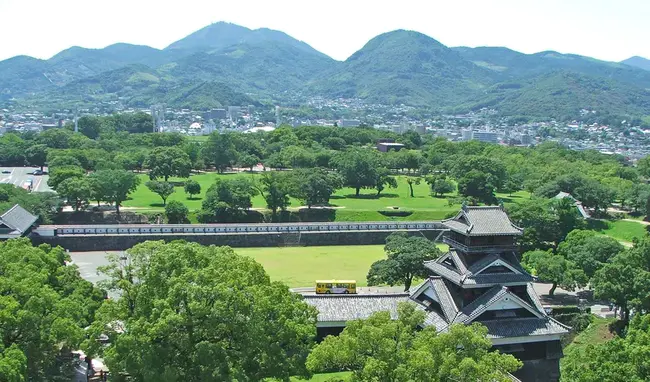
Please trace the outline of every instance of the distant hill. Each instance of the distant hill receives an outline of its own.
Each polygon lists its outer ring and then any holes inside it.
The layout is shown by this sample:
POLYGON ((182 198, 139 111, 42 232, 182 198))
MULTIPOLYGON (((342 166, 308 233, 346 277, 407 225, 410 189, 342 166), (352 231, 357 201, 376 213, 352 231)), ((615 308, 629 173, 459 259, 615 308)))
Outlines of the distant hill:
POLYGON ((435 106, 450 104, 483 88, 493 82, 490 72, 464 59, 457 53, 432 38, 417 32, 402 30, 398 30, 377 36, 371 40, 362 48, 340 65, 322 75, 311 84, 312 91, 330 96, 359 97, 379 102, 400 103, 435 106))
POLYGON ((549 51, 532 54, 524 54, 504 47, 450 48, 430 37, 414 31, 400 30, 377 35, 344 62, 337 61, 283 32, 264 28, 254 30, 233 24, 220 22, 208 26, 159 50, 150 47, 120 43, 101 49, 68 48, 46 61, 20 55, 0 62, 0 104, 15 103, 21 106, 52 109, 105 102, 144 107, 160 102, 174 106, 201 109, 230 105, 263 103, 275 104, 313 96, 338 97, 355 97, 382 104, 406 104, 444 111, 463 111, 491 107, 506 115, 518 115, 572 119, 577 117, 581 109, 596 110, 601 113, 640 116, 649 116, 650 60, 634 57, 621 63, 608 62, 582 56, 549 51))
POLYGON ((642 57, 636 56, 635 56, 620 62, 622 63, 631 66, 639 68, 645 70, 650 71, 650 60, 647 59, 642 57))

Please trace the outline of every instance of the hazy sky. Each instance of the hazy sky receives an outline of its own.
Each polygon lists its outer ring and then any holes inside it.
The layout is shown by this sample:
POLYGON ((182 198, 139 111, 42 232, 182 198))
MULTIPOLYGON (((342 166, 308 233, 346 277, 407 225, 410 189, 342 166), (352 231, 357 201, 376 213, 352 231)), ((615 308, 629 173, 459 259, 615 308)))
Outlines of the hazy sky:
POLYGON ((0 60, 22 54, 46 59, 60 51, 74 45, 90 48, 101 48, 117 42, 125 42, 161 48, 213 22, 226 21, 252 28, 266 27, 283 31, 336 59, 343 60, 359 49, 370 39, 378 34, 397 29, 409 29, 424 33, 449 46, 504 46, 527 53, 549 50, 586 55, 605 60, 619 61, 634 55, 650 57, 650 0, 335 0, 177 0, 0 0, 0 60))

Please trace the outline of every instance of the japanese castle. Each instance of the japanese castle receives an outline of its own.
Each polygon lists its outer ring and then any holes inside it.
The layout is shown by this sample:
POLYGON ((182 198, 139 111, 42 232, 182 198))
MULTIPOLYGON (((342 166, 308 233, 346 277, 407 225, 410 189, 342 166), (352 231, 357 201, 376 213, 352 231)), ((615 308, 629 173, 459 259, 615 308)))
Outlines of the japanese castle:
POLYGON ((430 277, 407 293, 397 294, 323 295, 305 295, 305 301, 318 309, 318 332, 320 337, 341 332, 349 320, 366 318, 376 311, 389 311, 393 317, 397 317, 397 305, 402 302, 414 303, 426 313, 425 326, 433 325, 441 333, 453 324, 469 324, 477 321, 488 328, 488 336, 497 350, 514 355, 523 362, 525 366, 513 375, 523 381, 545 382, 559 380, 559 359, 563 356, 560 341, 561 337, 569 332, 569 328, 547 315, 533 287, 533 277, 520 266, 517 254, 518 248, 516 242, 523 230, 513 224, 501 206, 473 207, 464 206, 456 216, 442 222, 448 230, 443 235, 443 242, 450 246, 450 250, 439 258, 423 264, 430 272, 430 277))

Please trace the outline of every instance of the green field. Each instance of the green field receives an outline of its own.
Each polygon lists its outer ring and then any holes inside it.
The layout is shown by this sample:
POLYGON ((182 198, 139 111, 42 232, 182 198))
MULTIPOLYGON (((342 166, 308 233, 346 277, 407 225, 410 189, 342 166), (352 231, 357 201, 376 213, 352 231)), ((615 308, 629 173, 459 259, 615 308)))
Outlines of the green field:
POLYGON ((647 234, 646 226, 639 222, 626 221, 622 220, 616 221, 592 221, 589 228, 618 240, 626 242, 631 242, 636 238, 640 239, 642 237, 647 234))
POLYGON ((614 318, 602 318, 595 315, 592 323, 583 331, 576 336, 564 349, 565 356, 573 352, 579 352, 588 346, 600 344, 610 340, 616 335, 611 333, 608 326, 616 321, 614 318))
MULTIPOLYGON (((356 280, 359 286, 366 286, 366 276, 371 264, 376 261, 385 257, 382 245, 367 245, 365 246, 333 246, 311 247, 281 247, 259 248, 236 248, 235 250, 238 254, 252 257, 263 266, 273 281, 280 281, 291 287, 304 287, 313 286, 316 279, 349 279, 356 280)), ((446 251, 448 247, 443 244, 437 244, 441 251, 446 251)))
MULTIPOLYGON (((379 198, 374 190, 362 190, 358 199, 354 194, 354 188, 344 188, 336 192, 330 201, 331 206, 336 208, 336 221, 371 221, 394 220, 439 220, 445 218, 448 214, 456 212, 460 208, 460 204, 450 204, 448 198, 437 198, 430 196, 429 187, 425 182, 414 186, 414 197, 410 197, 408 185, 404 176, 397 177, 398 185, 396 189, 386 189, 379 198), (377 211, 396 206, 402 209, 413 210, 413 214, 404 218, 386 217, 377 211)), ((190 177, 201 184, 202 193, 191 200, 184 192, 182 187, 177 187, 175 193, 170 196, 168 200, 177 200, 183 202, 192 211, 200 210, 202 200, 209 187, 220 177, 255 177, 259 175, 241 173, 237 174, 226 174, 206 173, 190 177)), ((122 206, 134 208, 143 212, 152 211, 159 211, 163 210, 162 201, 159 196, 147 189, 144 184, 148 179, 147 175, 140 175, 142 182, 136 191, 130 195, 130 199, 124 202, 122 206)), ((525 191, 521 191, 511 196, 500 194, 496 195, 506 203, 512 203, 530 196, 525 191)), ((263 197, 258 195, 253 198, 253 208, 264 209, 265 203, 263 197)), ((290 208, 302 207, 302 203, 292 198, 290 208)), ((170 179, 170 181, 183 181, 183 179, 170 179)))

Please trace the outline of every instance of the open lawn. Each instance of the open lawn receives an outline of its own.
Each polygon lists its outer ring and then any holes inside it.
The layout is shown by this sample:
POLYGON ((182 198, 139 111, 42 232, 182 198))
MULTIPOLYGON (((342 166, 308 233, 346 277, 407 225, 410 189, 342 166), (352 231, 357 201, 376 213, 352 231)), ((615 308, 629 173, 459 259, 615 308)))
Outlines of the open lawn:
MULTIPOLYGON (((280 247, 258 248, 236 248, 235 250, 238 254, 252 257, 263 266, 273 281, 281 281, 291 287, 306 287, 313 286, 316 279, 349 279, 356 280, 359 286, 366 286, 366 278, 367 272, 373 262, 385 258, 383 245, 367 245, 365 246, 331 246, 309 247, 280 247)), ((446 251, 448 247, 443 244, 437 244, 441 251, 446 251)))
MULTIPOLYGON (((331 206, 336 207, 336 221, 372 221, 395 220, 439 220, 458 211, 461 205, 453 203, 447 197, 439 198, 430 196, 429 187, 425 182, 414 186, 414 197, 410 197, 409 188, 404 176, 397 177, 398 187, 394 189, 389 188, 377 198, 375 190, 362 190, 358 199, 354 194, 354 189, 344 188, 335 193, 330 201, 331 206), (412 210, 414 214, 404 217, 387 217, 377 212, 397 205, 401 209, 412 210)), ((190 177, 201 185, 202 193, 191 200, 184 192, 182 187, 176 187, 175 193, 170 196, 168 201, 175 200, 181 201, 192 211, 199 210, 204 196, 210 186, 220 177, 249 177, 254 178, 259 175, 246 173, 228 174, 205 173, 190 177)), ((149 211, 161 211, 163 207, 161 198, 146 188, 145 183, 148 179, 145 174, 140 175, 142 183, 135 192, 130 195, 130 199, 123 203, 123 207, 134 207, 144 212, 149 211)), ((510 196, 505 194, 496 195, 506 203, 514 203, 530 196, 524 190, 510 196)), ((253 208, 265 209, 265 200, 258 194, 253 199, 253 208)), ((302 207, 298 200, 291 198, 291 208, 302 207)), ((183 182, 183 179, 174 178, 169 181, 183 182)))
POLYGON ((614 323, 617 320, 613 318, 605 318, 594 316, 594 319, 590 325, 583 331, 576 336, 564 349, 564 354, 569 354, 572 352, 577 352, 581 351, 589 345, 595 345, 603 343, 612 339, 615 337, 615 333, 610 332, 609 328, 610 324, 614 323))
POLYGON ((631 242, 636 238, 640 238, 647 234, 646 226, 639 222, 621 220, 615 221, 596 220, 590 222, 590 226, 589 228, 601 233, 612 237, 618 240, 626 242, 631 242))

